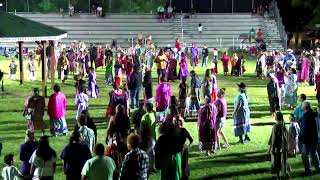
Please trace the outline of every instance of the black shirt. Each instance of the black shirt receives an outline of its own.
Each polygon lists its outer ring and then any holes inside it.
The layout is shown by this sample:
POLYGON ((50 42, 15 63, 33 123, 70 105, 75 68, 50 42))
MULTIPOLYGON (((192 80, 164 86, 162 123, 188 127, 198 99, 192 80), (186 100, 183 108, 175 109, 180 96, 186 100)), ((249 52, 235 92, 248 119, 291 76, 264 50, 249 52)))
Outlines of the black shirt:
POLYGON ((203 48, 202 50, 202 54, 204 57, 208 57, 209 52, 208 49, 209 48, 203 48))

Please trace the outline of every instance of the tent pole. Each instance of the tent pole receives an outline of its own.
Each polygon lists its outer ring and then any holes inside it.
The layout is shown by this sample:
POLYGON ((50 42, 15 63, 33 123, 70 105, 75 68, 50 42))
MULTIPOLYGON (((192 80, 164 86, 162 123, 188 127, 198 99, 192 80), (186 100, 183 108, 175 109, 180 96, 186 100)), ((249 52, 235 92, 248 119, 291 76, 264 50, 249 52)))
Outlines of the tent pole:
POLYGON ((22 50, 23 52, 22 47, 22 43, 24 42, 20 41, 18 42, 19 46, 19 60, 20 74, 20 85, 22 85, 24 81, 24 72, 23 63, 22 54, 23 56, 22 50))
POLYGON ((51 80, 51 85, 52 89, 55 83, 55 61, 56 63, 55 54, 55 43, 53 40, 50 47, 50 53, 51 51, 50 57, 51 55, 50 60, 50 71, 48 68, 48 70, 50 74, 51 80))
POLYGON ((43 48, 42 49, 41 54, 42 70, 42 86, 43 96, 46 97, 47 97, 47 92, 46 77, 46 56, 45 51, 46 53, 45 49, 46 49, 45 45, 45 41, 41 41, 41 44, 43 48))

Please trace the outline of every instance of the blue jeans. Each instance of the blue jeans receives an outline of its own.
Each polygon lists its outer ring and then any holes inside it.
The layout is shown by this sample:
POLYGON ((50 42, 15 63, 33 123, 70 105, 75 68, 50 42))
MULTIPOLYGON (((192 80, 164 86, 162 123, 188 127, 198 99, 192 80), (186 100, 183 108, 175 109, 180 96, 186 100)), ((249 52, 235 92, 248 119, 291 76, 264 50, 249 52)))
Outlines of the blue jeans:
POLYGON ((205 68, 206 66, 207 68, 208 56, 205 57, 204 55, 202 58, 202 68, 205 64, 205 68))
POLYGON ((135 109, 133 108, 138 107, 139 103, 140 93, 141 87, 137 87, 135 88, 130 90, 130 92, 131 106, 130 104, 131 109, 135 109), (136 105, 134 101, 134 99, 136 101, 136 105))
POLYGON ((191 63, 190 63, 193 68, 195 67, 195 57, 191 56, 191 63))
POLYGON ((305 172, 311 172, 311 167, 310 158, 311 158, 313 165, 317 171, 320 171, 320 166, 319 157, 317 151, 317 144, 303 144, 302 146, 302 150, 301 155, 305 170, 305 172))
POLYGON ((190 111, 197 110, 197 112, 200 108, 200 104, 199 101, 192 101, 191 100, 189 109, 190 111))

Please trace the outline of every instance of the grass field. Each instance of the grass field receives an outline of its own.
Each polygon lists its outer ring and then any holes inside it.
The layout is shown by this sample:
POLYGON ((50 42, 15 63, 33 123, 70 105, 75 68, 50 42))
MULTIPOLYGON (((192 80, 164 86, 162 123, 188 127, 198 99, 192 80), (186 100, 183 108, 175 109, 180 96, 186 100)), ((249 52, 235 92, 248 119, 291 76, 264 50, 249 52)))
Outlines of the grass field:
MULTIPOLYGON (((189 161, 191 172, 191 179, 271 179, 270 168, 270 156, 266 153, 268 148, 267 144, 271 131, 272 126, 275 122, 269 112, 265 80, 256 80, 254 73, 255 62, 247 60, 246 65, 247 72, 244 77, 239 78, 221 75, 221 62, 219 65, 218 86, 227 88, 226 95, 228 103, 228 108, 229 116, 225 125, 224 130, 232 147, 224 149, 209 157, 205 157, 202 152, 198 150, 198 139, 196 123, 196 119, 187 119, 185 126, 194 138, 195 142, 190 151, 189 161), (238 139, 233 136, 233 121, 230 117, 233 106, 233 100, 237 93, 237 88, 236 83, 245 82, 248 87, 249 104, 251 111, 252 132, 249 135, 252 141, 244 145, 235 145, 238 139)), ((19 85, 19 81, 14 81, 8 80, 6 76, 4 80, 5 91, 0 93, 0 140, 3 144, 3 151, 1 156, 0 169, 4 165, 2 161, 4 154, 11 153, 15 153, 16 165, 20 168, 21 164, 19 160, 19 145, 24 142, 24 135, 26 128, 26 121, 22 115, 24 99, 31 94, 33 87, 41 87, 40 69, 37 70, 38 81, 32 82, 26 81, 24 85, 19 85)), ((99 98, 89 100, 89 104, 90 112, 98 127, 98 142, 104 143, 104 137, 107 124, 104 115, 106 106, 108 102, 108 94, 110 87, 106 86, 104 82, 104 69, 97 69, 98 84, 101 92, 99 98)), ((67 97, 68 104, 66 116, 69 128, 73 129, 75 121, 74 118, 76 113, 74 99, 75 94, 74 81, 70 78, 61 88, 67 97)), ((300 176, 303 171, 301 156, 289 160, 293 170, 291 174, 293 179, 304 179, 300 176)), ((50 143, 60 156, 61 151, 68 141, 69 136, 64 137, 50 138, 50 143)), ((310 100, 315 104, 315 96, 314 88, 304 85, 300 85, 299 89, 299 93, 305 93, 310 96, 310 100)), ((62 160, 59 160, 55 179, 60 180, 64 179, 62 160)), ((0 68, 8 73, 10 60, 0 57, 0 68)), ((195 70, 202 78, 205 70, 198 66, 195 70)), ((173 84, 173 94, 177 95, 178 85, 177 81, 173 84)), ((285 117, 285 121, 288 122, 288 115, 291 111, 284 108, 285 117)), ((309 179, 320 179, 319 175, 306 178, 309 179)), ((158 175, 154 174, 150 179, 156 179, 158 175)), ((156 76, 154 73, 154 87, 156 84, 156 76)), ((50 95, 52 91, 49 85, 48 94, 50 95)), ((48 125, 48 117, 46 114, 45 120, 48 125)), ((36 135, 40 136, 40 132, 36 135)))

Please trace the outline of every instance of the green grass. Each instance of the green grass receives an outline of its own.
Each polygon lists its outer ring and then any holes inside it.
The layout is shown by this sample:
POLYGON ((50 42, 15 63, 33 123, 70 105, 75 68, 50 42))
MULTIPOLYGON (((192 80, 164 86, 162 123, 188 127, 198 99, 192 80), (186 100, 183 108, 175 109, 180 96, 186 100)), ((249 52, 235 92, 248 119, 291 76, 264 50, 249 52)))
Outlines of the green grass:
MULTIPOLYGON (((219 65, 218 86, 227 88, 226 95, 228 103, 229 116, 233 108, 233 100, 237 93, 237 88, 236 83, 241 82, 245 82, 248 86, 248 94, 251 113, 252 131, 249 135, 252 141, 244 145, 235 145, 238 139, 233 136, 233 120, 228 117, 224 130, 232 146, 228 149, 224 149, 209 157, 205 157, 202 152, 198 149, 198 139, 196 123, 196 119, 188 119, 185 126, 192 135, 195 141, 194 146, 191 148, 189 161, 191 172, 191 179, 268 179, 272 178, 270 171, 270 156, 266 153, 268 148, 267 144, 271 131, 274 120, 269 112, 265 80, 256 80, 254 74, 255 60, 246 61, 246 67, 247 71, 244 77, 239 78, 228 76, 226 77, 221 75, 221 62, 219 65)), ((4 78, 5 92, 0 92, 0 140, 3 144, 3 151, 0 158, 3 159, 3 155, 9 153, 14 153, 16 157, 16 165, 20 168, 21 164, 19 160, 19 145, 24 142, 24 135, 26 128, 26 122, 22 114, 25 97, 31 94, 33 87, 41 87, 41 81, 30 82, 26 81, 24 85, 19 85, 19 81, 12 81, 4 78)), ((104 82, 104 70, 97 69, 98 81, 101 92, 99 98, 95 99, 90 99, 90 112, 97 124, 98 130, 98 142, 104 142, 104 136, 107 125, 104 116, 106 106, 108 102, 108 93, 111 87, 107 87, 104 82)), ((61 88, 67 97, 68 103, 66 118, 71 131, 75 122, 74 87, 74 81, 70 78, 61 88)), ((303 179, 300 175, 303 171, 303 167, 300 155, 296 158, 291 158, 289 161, 293 170, 291 174, 294 179, 303 179)), ((68 137, 63 137, 51 138, 50 143, 59 155, 68 141, 68 137)), ((300 85, 299 89, 299 93, 306 93, 315 105, 314 88, 304 85, 300 85)), ((63 173, 63 165, 61 160, 59 160, 55 179, 60 180, 65 179, 63 173)), ((0 57, 0 68, 6 72, 8 72, 9 61, 0 57)), ((173 83, 173 94, 177 96, 178 82, 173 83)), ((202 78, 204 74, 204 69, 197 67, 196 71, 202 78)), ((288 121, 288 114, 292 111, 284 109, 286 123, 288 121)), ((37 76, 39 81, 41 73, 38 68, 37 76)), ((307 179, 319 179, 320 176, 314 176, 307 179)), ((45 114, 45 120, 48 125, 48 116, 45 114)), ((154 174, 150 179, 156 179, 157 175, 154 174)), ((49 85, 48 93, 49 95, 52 91, 49 85)), ((4 164, 0 161, 0 169, 4 164)), ((154 79, 154 85, 156 85, 156 79, 154 79)), ((156 78, 155 73, 152 77, 156 78)))

